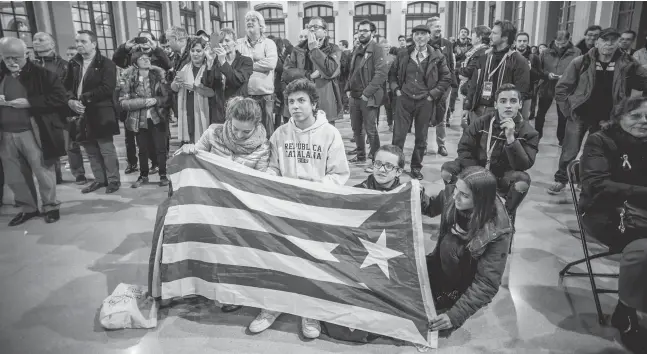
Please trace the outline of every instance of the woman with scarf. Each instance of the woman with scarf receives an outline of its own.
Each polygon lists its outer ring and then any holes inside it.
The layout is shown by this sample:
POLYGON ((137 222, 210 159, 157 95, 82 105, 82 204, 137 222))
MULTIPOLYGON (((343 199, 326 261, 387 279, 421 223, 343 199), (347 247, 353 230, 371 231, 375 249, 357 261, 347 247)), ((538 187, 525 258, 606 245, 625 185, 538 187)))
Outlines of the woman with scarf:
POLYGON ((137 188, 148 182, 149 168, 148 164, 149 156, 153 155, 152 160, 158 162, 160 180, 158 186, 167 186, 169 181, 166 175, 167 141, 170 103, 167 83, 165 79, 165 71, 161 68, 151 64, 151 54, 143 51, 136 51, 131 55, 133 65, 124 70, 120 78, 120 105, 127 115, 124 127, 136 135, 136 139, 139 149, 140 175, 136 182, 132 184, 130 188, 137 188), (153 147, 155 151, 149 151, 149 147, 153 147))
POLYGON ((171 84, 171 89, 178 93, 178 138, 182 144, 193 143, 206 131, 210 123, 210 115, 209 98, 215 96, 215 88, 216 82, 212 70, 208 70, 206 53, 207 47, 207 42, 200 37, 190 39, 188 47, 190 50, 190 62, 184 65, 177 73, 174 80, 171 84))

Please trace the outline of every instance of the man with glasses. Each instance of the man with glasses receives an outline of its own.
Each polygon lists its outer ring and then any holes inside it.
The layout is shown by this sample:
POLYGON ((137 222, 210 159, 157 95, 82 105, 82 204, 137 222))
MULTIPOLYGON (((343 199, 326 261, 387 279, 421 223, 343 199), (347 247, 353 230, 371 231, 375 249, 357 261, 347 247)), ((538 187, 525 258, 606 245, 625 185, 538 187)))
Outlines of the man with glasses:
POLYGON ((586 29, 584 38, 575 46, 581 51, 583 55, 587 53, 590 49, 594 48, 597 40, 600 35, 602 28, 598 25, 592 25, 586 29))
MULTIPOLYGON (((581 55, 580 50, 574 46, 570 40, 570 35, 569 31, 559 30, 549 49, 542 53, 539 57, 539 71, 542 81, 539 87, 538 111, 535 120, 535 128, 539 134, 539 140, 543 135, 543 129, 546 115, 553 102, 557 82, 562 76, 568 65, 577 57, 581 55)), ((557 137, 559 146, 562 146, 565 133, 566 121, 566 116, 560 109, 559 104, 556 107, 558 118, 557 137)))
POLYGON ((338 84, 338 77, 340 77, 342 52, 338 46, 331 42, 327 34, 327 23, 322 17, 311 17, 307 27, 309 31, 307 40, 298 44, 284 64, 282 77, 282 81, 287 84, 299 78, 307 78, 314 82, 319 96, 319 104, 318 109, 324 111, 327 119, 330 124, 334 125, 343 106, 338 84))
MULTIPOLYGON (((350 66, 350 76, 344 90, 349 100, 351 124, 357 149, 348 153, 357 155, 348 162, 355 163, 365 163, 367 159, 364 130, 370 143, 369 159, 373 160, 375 153, 380 146, 380 141, 377 129, 377 123, 379 108, 383 101, 385 93, 383 84, 386 82, 389 68, 385 59, 385 54, 382 47, 373 40, 376 30, 375 24, 367 20, 363 20, 357 25, 359 45, 354 50, 350 66)), ((372 162, 367 167, 367 172, 372 171, 372 162)))
POLYGON ((0 41, 0 56, 3 60, 0 64, 0 156, 7 184, 14 194, 15 203, 21 207, 21 211, 9 222, 9 226, 17 226, 41 214, 38 205, 38 197, 33 179, 37 179, 45 220, 48 224, 59 220, 59 202, 56 197, 56 188, 55 161, 66 153, 66 149, 60 113, 65 107, 67 95, 61 81, 55 73, 33 63, 27 59, 27 48, 25 42, 20 39, 8 37, 0 41))
POLYGON ((613 109, 622 100, 631 95, 632 88, 641 91, 647 90, 647 70, 620 50, 618 46, 620 34, 615 28, 607 28, 601 31, 594 48, 587 53, 574 59, 568 66, 556 85, 555 90, 555 99, 560 110, 567 118, 564 140, 559 162, 559 168, 554 177, 555 183, 547 189, 547 193, 555 195, 560 193, 564 190, 568 180, 566 172, 568 164, 577 157, 585 134, 587 130, 591 133, 600 130, 600 122, 609 120, 613 109))

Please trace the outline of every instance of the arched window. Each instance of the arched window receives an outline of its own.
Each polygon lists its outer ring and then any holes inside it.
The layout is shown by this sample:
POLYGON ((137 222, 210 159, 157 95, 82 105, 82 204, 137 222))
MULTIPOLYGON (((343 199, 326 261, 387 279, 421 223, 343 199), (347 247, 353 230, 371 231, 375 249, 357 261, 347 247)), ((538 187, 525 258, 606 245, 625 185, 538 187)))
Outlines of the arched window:
POLYGON ((411 35, 412 30, 415 26, 420 25, 426 25, 428 19, 435 16, 439 16, 438 9, 438 4, 434 2, 416 2, 408 4, 407 8, 406 23, 406 32, 407 36, 411 35))
POLYGON ((356 31, 358 25, 362 20, 366 19, 374 23, 376 27, 376 33, 382 38, 386 38, 386 21, 385 6, 380 4, 363 4, 355 6, 354 27, 354 32, 356 31))
POLYGON ((108 1, 73 1, 71 3, 74 26, 76 31, 83 30, 92 30, 97 36, 98 47, 102 54, 111 58, 116 46, 116 41, 115 37, 112 4, 108 1))
POLYGON ((162 6, 160 1, 138 1, 137 6, 138 12, 137 16, 138 20, 138 26, 140 31, 150 31, 158 40, 161 35, 163 26, 162 17, 162 6))
POLYGON ((181 26, 186 29, 189 35, 193 35, 197 32, 196 19, 197 18, 196 13, 195 2, 191 1, 180 1, 180 14, 181 26))
POLYGON ((4 1, 0 3, 0 38, 5 37, 14 37, 22 39, 30 49, 32 46, 32 37, 36 32, 35 19, 32 4, 31 2, 24 2, 4 1))
POLYGON ((265 32, 265 36, 273 35, 274 37, 285 38, 285 21, 282 9, 278 7, 265 7, 258 10, 262 15, 265 21, 266 27, 265 32))
POLYGON ((322 18, 326 21, 327 25, 327 30, 328 36, 333 44, 335 40, 335 26, 332 6, 320 5, 313 5, 315 6, 310 6, 304 9, 304 13, 303 24, 305 28, 309 22, 311 17, 317 16, 322 18))

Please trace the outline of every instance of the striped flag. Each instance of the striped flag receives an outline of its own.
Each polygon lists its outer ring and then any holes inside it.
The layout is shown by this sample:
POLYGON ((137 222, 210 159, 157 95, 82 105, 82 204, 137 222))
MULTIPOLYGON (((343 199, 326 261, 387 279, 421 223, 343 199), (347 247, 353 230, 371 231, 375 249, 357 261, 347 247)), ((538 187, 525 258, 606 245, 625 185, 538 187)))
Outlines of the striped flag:
POLYGON ((437 348, 437 333, 427 331, 429 319, 436 315, 429 284, 424 251, 420 204, 420 186, 416 180, 388 193, 272 176, 205 152, 196 155, 177 155, 168 164, 173 194, 159 207, 150 261, 149 286, 153 297, 165 299, 196 294, 224 303, 248 306, 289 313, 437 348))

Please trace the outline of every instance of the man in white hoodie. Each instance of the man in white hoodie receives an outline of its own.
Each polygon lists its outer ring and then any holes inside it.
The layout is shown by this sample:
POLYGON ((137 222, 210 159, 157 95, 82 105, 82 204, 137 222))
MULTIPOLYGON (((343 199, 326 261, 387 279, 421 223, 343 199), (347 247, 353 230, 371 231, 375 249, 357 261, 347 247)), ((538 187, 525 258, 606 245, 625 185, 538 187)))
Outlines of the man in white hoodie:
MULTIPOLYGON (((291 82, 285 90, 285 97, 291 117, 288 123, 281 126, 274 132, 270 139, 271 149, 271 156, 267 172, 274 175, 340 185, 344 185, 349 178, 350 172, 341 135, 333 125, 329 124, 324 112, 317 109, 319 97, 314 83, 306 79, 298 79, 291 82)), ((264 309, 249 326, 249 330, 253 333, 259 333, 270 327, 281 313, 264 309)), ((320 334, 321 329, 319 321, 302 317, 302 327, 303 335, 307 338, 317 338, 320 334)))

